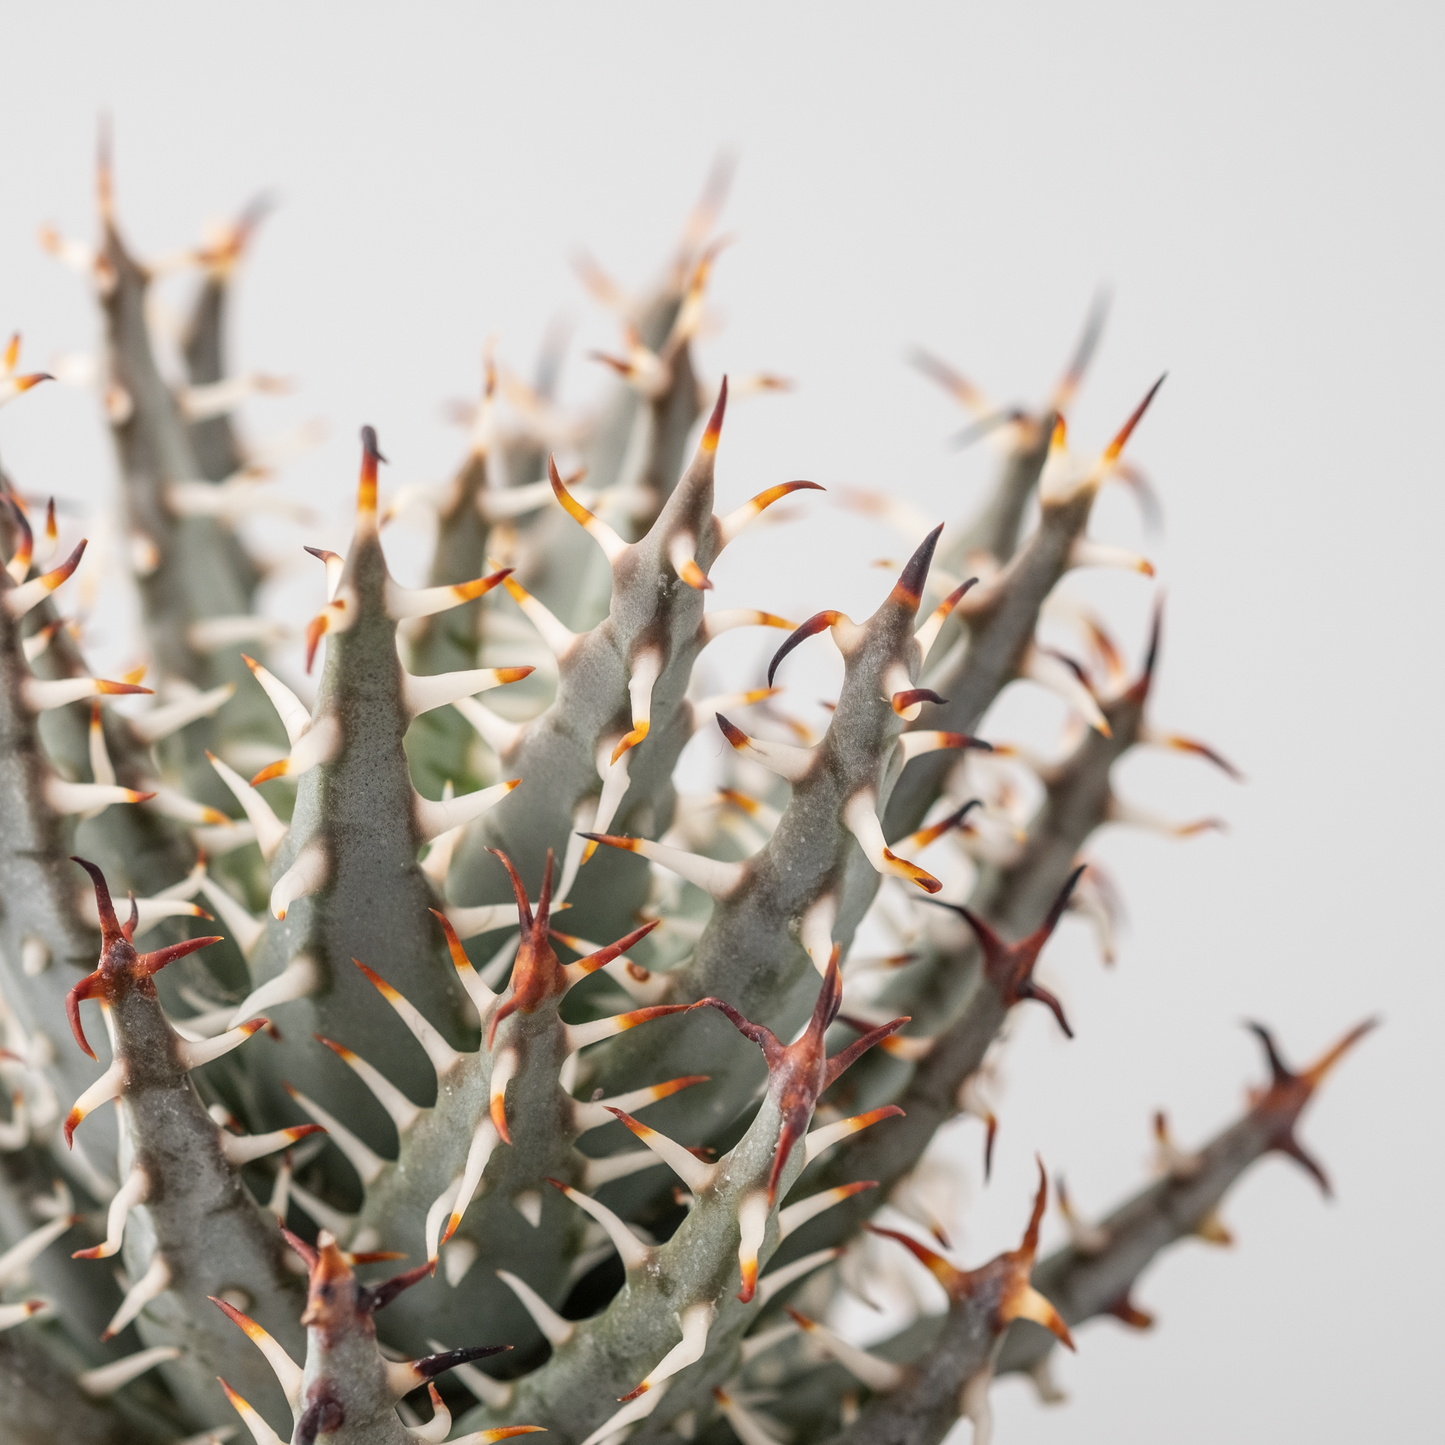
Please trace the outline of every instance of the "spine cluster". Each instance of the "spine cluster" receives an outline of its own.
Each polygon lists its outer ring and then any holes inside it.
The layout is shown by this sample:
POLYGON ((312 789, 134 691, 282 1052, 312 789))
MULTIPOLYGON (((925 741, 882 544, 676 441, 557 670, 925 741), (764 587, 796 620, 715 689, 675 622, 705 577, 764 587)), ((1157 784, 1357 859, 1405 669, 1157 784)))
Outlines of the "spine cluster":
MULTIPOLYGON (((295 512, 267 482, 276 458, 240 437, 236 407, 279 383, 225 371, 231 283, 266 209, 258 202, 213 241, 166 264, 200 273, 178 379, 158 363, 146 297, 157 274, 124 245, 102 156, 99 245, 41 237, 92 284, 104 318, 103 407, 117 448, 119 534, 140 601, 149 681, 93 677, 63 590, 87 552, 10 476, 0 502, 0 1066, 0 1445, 221 1440, 241 1426, 260 1445, 486 1442, 544 1429, 571 1445, 709 1438, 926 1445, 966 1416, 986 1441, 992 1379, 1025 1370, 1051 1399, 1050 1354, 1100 1315, 1147 1329, 1133 1285, 1158 1253, 1186 1236, 1228 1243, 1218 1209, 1231 1184, 1264 1153, 1286 1152, 1329 1188, 1295 1133, 1301 1110, 1368 1022, 1297 1073, 1260 1026, 1270 1077, 1236 1121, 1196 1152, 1177 1146, 1158 1117, 1158 1177, 1094 1224, 1051 1181, 1071 1242, 1038 1257, 1051 1180, 1043 1162, 1019 1247, 969 1269, 918 1190, 938 1129, 963 1113, 982 1121, 986 1180, 1000 1124, 985 1082, 1013 1008, 1041 1004, 1072 1037, 1064 1008, 1035 972, 1065 913, 1087 917, 1112 959, 1115 890, 1087 850, 1110 822, 1188 835, 1116 795, 1112 769, 1132 748, 1165 746, 1235 770, 1206 744, 1158 729, 1148 716, 1163 627, 1157 607, 1142 666, 1133 669, 1096 618, 1072 611, 1081 657, 1046 647, 1038 629, 1071 568, 1150 564, 1087 533, 1100 487, 1134 479, 1124 450, 1160 390, 1156 381, 1102 452, 1081 462, 1064 422, 1103 321, 1097 309, 1066 375, 1039 414, 999 413, 943 362, 916 358, 1007 445, 996 488, 976 519, 932 525, 886 494, 851 499, 897 528, 914 550, 869 618, 823 609, 805 621, 707 605, 718 555, 784 497, 806 514, 814 481, 780 480, 743 502, 720 471, 730 383, 702 381, 691 347, 704 317, 722 180, 714 178, 662 283, 632 300, 589 265, 585 279, 623 318, 615 396, 590 417, 558 408, 552 354, 529 385, 488 357, 463 463, 436 496, 437 542, 426 587, 400 587, 386 566, 378 436, 363 427, 352 539, 344 556, 317 547, 315 614, 298 626, 317 696, 308 706, 269 651, 285 631, 256 611, 266 560, 248 550, 240 524, 295 512), (941 1285, 947 1306, 866 1351, 828 1325, 831 1307, 912 1257, 941 1285), (1072 718, 1060 756, 1045 761, 986 733, 990 705, 1016 679, 1051 689, 1072 718), (843 658, 843 683, 821 737, 778 710, 794 649, 825 633, 843 658), (695 680, 707 644, 739 626, 785 632, 764 678, 709 697, 695 680), (722 787, 701 798, 676 789, 677 760, 700 730, 725 743, 722 787), (1042 801, 1026 815, 1002 780, 1008 767, 1032 772, 1042 801), (859 932, 896 934, 896 954, 858 956, 859 932), (145 711, 113 711, 113 697, 151 695, 145 711)), ((0 367, 0 405, 50 378, 18 371, 18 341, 0 367)), ((734 377, 732 402, 780 381, 734 377)))

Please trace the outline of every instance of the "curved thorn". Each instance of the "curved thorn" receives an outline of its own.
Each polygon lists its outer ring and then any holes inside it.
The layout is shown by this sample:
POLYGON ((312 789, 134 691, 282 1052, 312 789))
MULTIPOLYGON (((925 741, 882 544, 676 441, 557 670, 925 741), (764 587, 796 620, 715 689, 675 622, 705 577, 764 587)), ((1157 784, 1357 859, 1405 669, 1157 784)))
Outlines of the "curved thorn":
POLYGON ((825 610, 819 612, 795 628, 776 651, 769 664, 767 675, 768 686, 772 686, 778 666, 785 656, 807 639, 842 622, 848 622, 846 615, 835 610, 825 610))

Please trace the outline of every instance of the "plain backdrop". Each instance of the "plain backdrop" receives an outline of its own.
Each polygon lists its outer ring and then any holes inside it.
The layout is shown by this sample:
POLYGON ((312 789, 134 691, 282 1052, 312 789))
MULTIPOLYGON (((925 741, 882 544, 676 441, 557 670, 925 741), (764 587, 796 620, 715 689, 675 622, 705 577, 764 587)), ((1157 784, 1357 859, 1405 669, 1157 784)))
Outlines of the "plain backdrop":
MULTIPOLYGON (((1018 1240, 1037 1148, 1091 1213, 1142 1183, 1151 1110, 1166 1105, 1181 1141, 1198 1142, 1235 1112, 1262 1065, 1239 1020, 1264 1018, 1300 1062, 1373 1011, 1386 1023, 1334 1076, 1301 1130, 1337 1185, 1332 1205, 1286 1160, 1257 1167, 1225 1206, 1235 1248, 1182 1244, 1150 1269, 1135 1297, 1161 1320, 1147 1336, 1096 1322, 1059 1370, 1071 1403, 1045 1410, 1017 1380, 995 1389, 1000 1441, 1240 1442, 1425 1438, 1438 1407, 1426 1379, 1438 1351, 1441 1066, 1439 561, 1442 543, 1441 10, 1420 4, 606 5, 250 5, 11 6, 5 29, 6 139, 0 165, 0 327, 22 329, 30 364, 93 349, 97 323, 86 283, 37 250, 37 224, 94 235, 91 167, 97 115, 113 116, 120 216, 142 256, 174 251, 264 188, 281 197, 240 280, 236 363, 295 379, 295 394, 246 407, 252 437, 323 417, 330 440, 286 469, 287 492, 317 509, 315 526, 279 532, 290 560, 304 541, 344 544, 359 422, 373 422, 392 461, 387 486, 444 479, 464 445, 442 404, 476 394, 484 338, 523 371, 557 316, 576 325, 562 396, 584 402, 604 384, 582 353, 617 337, 567 265, 581 244, 630 287, 656 273, 717 149, 740 156, 712 298, 718 326, 698 347, 704 373, 778 371, 797 389, 733 408, 718 461, 723 504, 790 477, 891 491, 939 520, 965 517, 989 476, 989 453, 944 445, 966 418, 902 359, 915 341, 946 355, 1002 402, 1042 402, 1101 283, 1116 295, 1106 337, 1070 427, 1081 447, 1101 445, 1161 369, 1171 377, 1130 449, 1163 497, 1165 536, 1148 539, 1126 494, 1105 492, 1093 535, 1151 552, 1169 597, 1155 719, 1212 741, 1249 775, 1242 788, 1179 756, 1141 756, 1121 768, 1120 793, 1171 818, 1224 814, 1230 831, 1180 843, 1114 827, 1097 842, 1126 897, 1131 922, 1115 970, 1102 969, 1084 927, 1067 922, 1042 972, 1066 999, 1078 1037, 1067 1044, 1041 1009, 1021 1013, 1007 1057, 998 1169, 972 1201, 958 1244, 970 1263, 1018 1240)), ((716 604, 869 612, 889 583, 870 563, 903 544, 825 499, 809 499, 798 522, 749 535, 718 564, 716 604)), ((114 480, 95 393, 54 385, 0 416, 3 458, 26 490, 72 501, 71 531, 99 514, 114 480)), ((1137 657, 1151 584, 1115 573, 1064 584, 1096 599, 1137 657)), ((281 569, 267 603, 294 623, 319 604, 320 572, 281 569)), ((988 737, 1042 725, 1016 686, 986 721, 988 737)), ((95 614, 87 645, 114 666, 128 654, 118 613, 95 614)), ((758 643, 729 654, 727 685, 753 684, 758 643)), ((398 524, 398 570, 414 581, 422 543, 398 524)), ((978 1126, 963 1124, 948 1143, 974 1165, 978 1126)), ((829 685, 821 642, 797 678, 829 685)))

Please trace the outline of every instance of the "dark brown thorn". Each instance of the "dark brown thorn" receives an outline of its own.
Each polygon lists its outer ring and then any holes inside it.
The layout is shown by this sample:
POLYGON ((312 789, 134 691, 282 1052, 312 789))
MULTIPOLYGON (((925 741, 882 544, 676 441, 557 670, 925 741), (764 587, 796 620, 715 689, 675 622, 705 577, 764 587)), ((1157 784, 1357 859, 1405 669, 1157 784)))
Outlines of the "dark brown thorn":
POLYGON ((138 955, 134 967, 138 976, 148 977, 153 975, 171 963, 200 949, 222 941, 224 936, 207 936, 182 941, 148 953, 138 955))
POLYGON ((1038 650, 1060 662, 1070 670, 1081 684, 1092 693, 1093 689, 1084 666, 1075 658, 1060 649, 1041 646, 1038 650))
POLYGON ((1143 678, 1152 680, 1157 664, 1160 646, 1162 629, 1162 617, 1164 601, 1162 590, 1156 598, 1152 611, 1150 631, 1142 671, 1143 678))
POLYGON ((1128 1286, 1116 1298, 1105 1307, 1105 1312, 1113 1316, 1130 1328, 1141 1331, 1151 1329, 1156 1321, 1153 1315, 1136 1307, 1130 1299, 1128 1286))
POLYGON ((730 745, 736 749, 747 745, 749 738, 745 732, 732 723, 722 713, 715 713, 715 718, 720 728, 730 745))
MULTIPOLYGON (((782 1175, 795 1145, 806 1133, 806 1120, 800 1122, 790 1117, 785 1112, 767 1182, 766 1203, 769 1213, 774 1208, 782 1175)), ((811 1108, 807 1115, 811 1118, 811 1108)))
POLYGON ((534 920, 527 891, 512 862, 506 853, 496 848, 488 848, 488 851, 498 858, 506 869, 512 883, 518 908, 519 920, 524 931, 530 933, 534 926, 534 920))
POLYGON ((992 1161, 998 1126, 998 1119, 991 1111, 985 1122, 986 1132, 984 1156, 984 1175, 985 1183, 990 1182, 992 1161))
POLYGON ((1333 1199, 1332 1184, 1323 1168, 1299 1143, 1290 1131, 1274 1143, 1273 1148, 1293 1159, 1314 1178, 1326 1199, 1333 1199))
POLYGON ((139 921, 139 913, 137 900, 133 891, 128 891, 130 910, 128 921, 122 926, 122 932, 127 942, 133 942, 134 935, 139 921))
POLYGON ((947 608, 950 616, 958 604, 968 592, 978 585, 980 578, 976 576, 971 576, 964 581, 949 594, 939 606, 947 608))
POLYGON ((777 1058, 781 1057, 784 1047, 771 1030, 761 1025, 754 1024, 731 1005, 721 999, 709 996, 689 1006, 689 1011, 704 1007, 712 1007, 724 1014, 739 1032, 757 1044, 761 1048, 770 1067, 777 1058))
POLYGON ((842 944, 834 943, 810 1021, 809 1030, 821 1037, 837 1016, 842 1003, 842 989, 839 966, 842 944))
POLYGON ((1036 934, 1041 934, 1040 944, 1053 933, 1068 906, 1070 898, 1079 880, 1087 868, 1088 864, 1081 864, 1072 871, 1050 909, 1048 914, 1036 934))
POLYGON ((365 456, 373 462, 386 463, 388 459, 380 452, 376 430, 371 425, 364 425, 360 431, 361 442, 365 456))
POLYGON ((94 887, 102 935, 103 949, 117 940, 125 937, 116 915, 107 883, 99 866, 72 854, 71 860, 83 868, 91 878, 94 887))
POLYGON ((784 657, 807 639, 832 626, 844 616, 835 610, 825 610, 819 612, 798 626, 784 641, 774 655, 769 665, 767 676, 768 685, 772 686, 777 668, 784 657))
POLYGON ((64 562, 43 574, 52 591, 56 589, 74 573, 80 562, 88 545, 88 539, 82 539, 64 562))
POLYGON ((0 493, 10 510, 19 534, 14 555, 20 556, 33 557, 33 533, 28 517, 23 509, 8 492, 0 493))
MULTIPOLYGON (((1143 703, 1147 698, 1151 689, 1160 653, 1164 596, 1162 590, 1156 595, 1152 611, 1150 629, 1140 673, 1138 677, 1128 690, 1127 696, 1136 703, 1143 703)), ((1228 771, 1228 765, 1221 763, 1228 771)))
POLYGON ((947 704, 948 700, 932 689, 924 688, 915 688, 901 691, 892 695, 891 704, 895 712, 902 714, 908 707, 925 702, 942 705, 947 704))
POLYGON ((319 1259, 319 1253, 314 1247, 293 1233, 284 1225, 280 1225, 280 1231, 290 1248, 300 1256, 309 1271, 315 1267, 319 1259))
POLYGON ((1106 464, 1114 462, 1122 451, 1125 445, 1152 402, 1167 376, 1166 372, 1160 375, 1106 449, 1104 456, 1106 464))
POLYGON ((540 892, 535 921, 535 931, 538 936, 544 936, 548 931, 553 883, 554 863, 554 851, 549 846, 546 856, 543 881, 540 892))
MULTIPOLYGON (((832 1085, 861 1055, 911 1021, 911 1016, 901 1016, 881 1025, 868 1029, 860 1037, 827 1060, 824 1075, 824 1089, 832 1085)), ((866 1027, 859 1022, 845 1017, 842 1022, 854 1029, 866 1027)))
POLYGON ((490 1345, 465 1347, 413 1360, 412 1367, 425 1379, 430 1380, 456 1366, 512 1350, 512 1345, 490 1345))
POLYGON ((79 1002, 95 996, 99 989, 101 981, 100 971, 96 970, 80 980, 67 992, 65 1005, 68 1019, 74 1036, 79 1046, 85 1054, 93 1060, 98 1060, 84 1033, 79 1011, 79 1002))
POLYGON ((1042 1003, 1051 1010, 1062 1030, 1069 1039, 1075 1038, 1073 1032, 1065 1016, 1059 999, 1048 990, 1029 980, 1018 985, 1017 991, 1021 999, 1030 999, 1042 1003))
POLYGON ((1019 1249, 1031 1261, 1037 1251, 1040 1227, 1047 1203, 1048 1185, 1047 1175, 1041 1157, 1036 1154, 1036 1162, 1039 1174, 1039 1182, 1029 1223, 1019 1249))
MULTIPOLYGON (((576 964, 584 966, 589 973, 601 968, 623 954, 648 935, 663 922, 660 917, 649 920, 628 934, 603 948, 579 958, 576 964)), ((549 929, 550 937, 566 943, 566 936, 549 929)))
POLYGON ((1313 1176, 1327 1198, 1332 1196, 1332 1187, 1324 1170, 1300 1145, 1293 1132, 1298 1116, 1322 1080, 1344 1054, 1379 1022, 1371 1017, 1353 1028, 1312 1065, 1298 1072, 1291 1070, 1281 1057, 1270 1032, 1262 1025, 1250 1021, 1246 1026, 1258 1036, 1265 1050, 1272 1075, 1270 1087, 1253 1096, 1256 1113, 1273 1122, 1273 1135, 1269 1147, 1290 1156, 1313 1176))
POLYGON ((1042 924, 1027 937, 1012 944, 1005 943, 994 930, 966 906, 934 900, 924 900, 949 909, 967 921, 977 937, 983 957, 984 972, 1007 1008, 1025 999, 1035 999, 1050 1008, 1068 1037, 1073 1037, 1057 998, 1033 981, 1032 973, 1039 954, 1053 932, 1068 904, 1071 893, 1087 865, 1079 865, 1068 878, 1042 924))
POLYGON ((1193 739, 1187 739, 1175 736, 1169 739, 1169 745, 1178 750, 1194 754, 1212 764, 1225 773, 1231 780, 1242 783, 1246 780, 1243 773, 1211 746, 1193 739))
POLYGON ((937 542, 945 524, 940 523, 923 540, 905 566, 890 595, 890 600, 900 603, 912 614, 917 613, 937 542))
POLYGON ((964 1298, 970 1289, 970 1279, 967 1273, 958 1269, 936 1252, 919 1241, 904 1233, 870 1223, 865 1223, 864 1227, 869 1233, 894 1240, 903 1246, 938 1279, 950 1296, 955 1300, 964 1298))
POLYGON ((1272 1075, 1272 1083, 1276 1085, 1293 1082, 1298 1076, 1285 1064, 1278 1050, 1271 1032, 1263 1025, 1254 1021, 1245 1021, 1245 1027, 1255 1034, 1263 1046, 1272 1075))
POLYGON ((991 948, 1001 951, 1008 947, 992 928, 965 905, 925 896, 914 900, 949 910, 966 921, 973 930, 986 954, 991 948))
POLYGON ((408 1288, 431 1275, 435 1269, 435 1262, 427 1262, 375 1285, 362 1286, 357 1308, 366 1313, 374 1313, 383 1308, 408 1288))
POLYGON ((945 833, 961 827, 972 810, 983 806, 983 799, 975 797, 968 800, 958 809, 926 831, 936 831, 938 836, 942 837, 945 833))
MULTIPOLYGON (((328 1392, 312 1398, 296 1423, 292 1445, 315 1445, 318 1436, 337 1432, 345 1422, 345 1410, 341 1402, 328 1392)), ((318 1382, 323 1390, 330 1389, 328 1385, 318 1382)))

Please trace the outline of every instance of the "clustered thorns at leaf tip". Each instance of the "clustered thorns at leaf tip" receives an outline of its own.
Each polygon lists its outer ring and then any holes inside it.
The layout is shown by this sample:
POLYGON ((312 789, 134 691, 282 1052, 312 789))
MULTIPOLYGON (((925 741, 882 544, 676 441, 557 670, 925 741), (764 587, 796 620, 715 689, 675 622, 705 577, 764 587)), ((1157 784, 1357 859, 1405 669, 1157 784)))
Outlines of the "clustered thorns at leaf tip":
MULTIPOLYGON (((551 994, 560 994, 565 986, 565 976, 549 941, 554 861, 552 849, 547 850, 545 868, 535 916, 525 887, 510 858, 498 848, 488 848, 505 866, 516 898, 521 937, 513 967, 510 992, 493 1014, 487 1027, 486 1048, 492 1049, 499 1024, 516 1011, 531 1013, 551 994)), ((507 1136, 504 1124, 498 1127, 505 1140, 507 1136)))
POLYGON ((872 1029, 829 1059, 825 1051, 825 1035, 841 1008, 842 986, 839 968, 839 949, 835 947, 807 1027, 794 1043, 784 1046, 768 1028, 751 1022, 723 1000, 709 996, 691 1007, 712 1007, 723 1013, 743 1035, 761 1047, 768 1070, 768 1085, 782 1115, 782 1126, 767 1185, 767 1206, 771 1210, 776 1198, 779 1182, 794 1145, 804 1136, 820 1096, 859 1056, 911 1020, 905 1015, 872 1029))
POLYGON ((79 1009, 81 1001, 98 997, 111 1003, 128 989, 135 987, 155 989, 149 980, 165 966, 200 949, 223 941, 222 935, 185 940, 141 955, 130 944, 138 919, 135 898, 131 897, 131 917, 124 926, 117 919, 104 875, 96 865, 75 856, 72 860, 89 873, 94 889, 102 936, 102 954, 96 969, 72 986, 66 997, 66 1010, 72 1032, 81 1049, 92 1059, 96 1057, 83 1031, 79 1009))
POLYGON ((1011 944, 1004 942, 994 930, 966 906, 935 899, 923 900, 950 910, 966 920, 975 934, 983 955, 985 972, 1007 1008, 1028 998, 1041 1002, 1052 1011, 1065 1035, 1072 1038, 1073 1034, 1057 997, 1033 981, 1033 970, 1044 945, 1052 935, 1068 905, 1071 896, 1087 865, 1078 865, 1071 873, 1039 927, 1023 939, 1011 944))
POLYGON ((1030 1279, 1037 1252, 1040 1227, 1047 1201, 1048 1181, 1041 1159, 1038 1163, 1039 1183, 1028 1224, 1020 1245, 973 1271, 960 1270, 931 1248, 901 1232, 871 1224, 866 1227, 873 1233, 899 1242, 931 1271, 955 1304, 979 1298, 992 1312, 995 1332, 1000 1332, 1015 1319, 1028 1319, 1045 1327, 1071 1351, 1075 1348, 1069 1327, 1053 1304, 1031 1285, 1030 1279))
MULTIPOLYGON (((316 704, 303 703, 264 648, 281 630, 255 610, 263 566, 238 531, 283 447, 243 438, 236 406, 276 383, 225 374, 228 290, 266 208, 262 201, 181 254, 144 266, 123 245, 102 137, 99 246, 43 239, 92 281, 104 318, 104 407, 119 459, 122 534, 138 587, 154 703, 135 715, 101 702, 152 689, 91 676, 80 654, 83 616, 60 617, 50 595, 104 547, 61 555, 56 521, 0 476, 0 878, 0 1069, 11 1107, 1 1109, 0 1287, 37 1261, 55 1300, 0 1304, 15 1394, 58 1423, 43 1440, 198 1437, 233 1406, 258 1445, 284 1445, 266 1398, 280 1382, 292 1445, 404 1445, 452 1436, 471 1445, 537 1431, 596 1445, 629 1431, 711 1439, 726 1424, 747 1445, 774 1438, 762 1390, 777 1392, 796 1434, 831 1445, 942 1439, 961 1413, 985 1438, 993 1373, 1042 1372, 1051 1348, 1100 1314, 1143 1327, 1129 1290, 1160 1249, 1190 1235, 1225 1242, 1217 1202, 1255 1158, 1283 1151, 1330 1187, 1295 1135, 1304 1105, 1371 1019, 1297 1073, 1258 1024, 1271 1075, 1221 1136, 1186 1153, 1159 1121, 1156 1177, 1096 1225, 1077 1217, 1056 1180, 1071 1243, 1038 1260, 1044 1166, 1021 1244, 973 1270, 955 1265, 927 1149, 942 1119, 980 1119, 989 1181, 999 1124, 986 1089, 1009 1009, 1032 998, 1070 1024, 1033 972, 1066 907, 1091 919, 1110 958, 1118 902, 1086 845, 1110 818, 1174 829, 1113 796, 1109 770, 1133 746, 1169 747, 1241 776, 1215 749, 1144 721, 1161 642, 1160 593, 1137 677, 1098 619, 1053 591, 1071 567, 1150 565, 1088 532, 1093 498, 1111 477, 1150 495, 1124 450, 1160 389, 1157 381, 1106 446, 1082 464, 1066 421, 1103 322, 1098 297, 1065 373, 1040 406, 999 406, 943 362, 913 358, 972 414, 965 440, 992 434, 1004 466, 986 506, 947 531, 896 495, 856 499, 912 549, 870 617, 708 608, 720 553, 771 506, 817 483, 786 480, 728 504, 717 451, 726 410, 777 381, 698 371, 721 185, 715 176, 658 288, 632 297, 589 268, 588 287, 619 315, 624 341, 602 358, 622 383, 597 413, 576 418, 556 400, 557 344, 527 383, 488 341, 460 468, 442 492, 409 485, 380 507, 376 429, 362 426, 347 555, 308 546, 325 570, 322 606, 304 630, 306 670, 329 639, 316 704), (934 1272, 950 1302, 932 1346, 913 1325, 874 1355, 821 1323, 840 1288, 870 1297, 859 1227, 885 1204, 914 1219, 933 1241, 872 1225, 934 1272), (1050 687, 1072 711, 1063 759, 1045 764, 1001 742, 994 756, 1033 768, 1045 794, 1037 809, 986 756, 989 708, 1015 678, 1050 687), (822 736, 778 713, 794 740, 757 738, 731 720, 770 697, 788 654, 827 630, 845 671, 822 736), (720 634, 747 624, 784 631, 761 688, 701 687, 697 657, 720 634), (167 381, 148 328, 150 282, 183 266, 201 283, 180 347, 187 384, 167 381), (440 522, 426 586, 403 588, 389 574, 380 533, 404 508, 431 500, 440 522), (133 946, 157 921, 211 916, 238 947, 155 980, 159 969, 220 938, 133 946), (715 719, 728 748, 706 794, 678 793, 680 749, 715 719), (113 1338, 135 1325, 145 1349, 78 1372, 77 1298, 113 1338), (494 1376, 473 1363, 507 1346, 453 1348, 519 1302, 517 1354, 494 1376), (869 1394, 860 1403, 818 1402, 815 1349, 850 1371, 869 1394), (84 1001, 99 1002, 113 1050, 103 1071, 81 1027, 84 1001), (1081 627, 1087 663, 1039 636, 1042 620, 1081 627), (859 929, 897 935, 876 958, 846 959, 859 929), (918 889, 969 926, 920 927, 918 889), (522 696, 493 712, 476 695, 529 679, 522 696), (394 1278, 362 1283, 366 1265, 416 1259, 394 1278), (298 789, 290 811, 258 792, 284 778, 298 789), (122 1253, 130 1277, 109 1303, 110 1267, 122 1253), (856 1036, 829 1058, 825 1037, 836 1022, 856 1036), (597 861, 600 843, 654 865, 597 861), (938 879, 909 859, 937 843, 938 879), (69 1182, 40 1193, 58 1157, 69 1182), (813 1349, 776 1349, 800 1329, 813 1349)), ((18 336, 0 355, 0 406, 45 378, 18 371, 18 336)))
POLYGON ((1311 1065, 1296 1073, 1283 1062, 1271 1032, 1260 1023, 1250 1022, 1245 1026, 1260 1040, 1271 1072, 1269 1086, 1251 1092, 1253 1112, 1268 1124, 1271 1131, 1270 1147, 1292 1158, 1313 1177, 1326 1197, 1333 1197, 1333 1188, 1323 1168, 1296 1139, 1294 1129, 1301 1112, 1319 1085, 1353 1046, 1381 1023, 1374 1017, 1364 1020, 1350 1030, 1311 1065))

